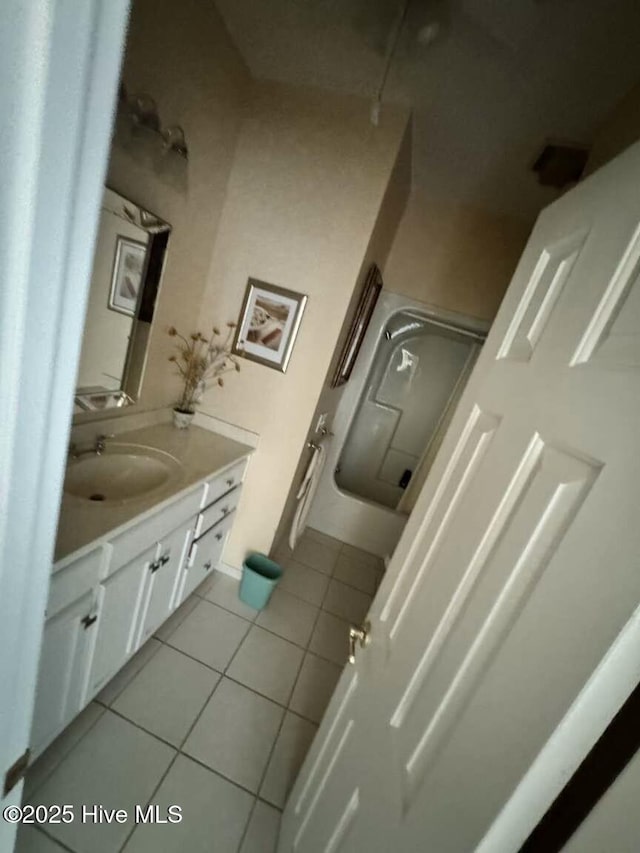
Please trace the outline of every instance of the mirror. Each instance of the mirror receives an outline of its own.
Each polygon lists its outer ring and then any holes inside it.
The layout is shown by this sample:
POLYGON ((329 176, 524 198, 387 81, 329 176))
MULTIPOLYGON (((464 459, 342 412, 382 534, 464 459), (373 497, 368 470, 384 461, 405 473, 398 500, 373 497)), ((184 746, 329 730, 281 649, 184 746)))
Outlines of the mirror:
POLYGON ((74 412, 91 411, 122 406, 135 401, 139 394, 146 361, 147 349, 156 300, 158 296, 171 226, 161 219, 110 189, 105 187, 98 231, 76 388, 74 412))

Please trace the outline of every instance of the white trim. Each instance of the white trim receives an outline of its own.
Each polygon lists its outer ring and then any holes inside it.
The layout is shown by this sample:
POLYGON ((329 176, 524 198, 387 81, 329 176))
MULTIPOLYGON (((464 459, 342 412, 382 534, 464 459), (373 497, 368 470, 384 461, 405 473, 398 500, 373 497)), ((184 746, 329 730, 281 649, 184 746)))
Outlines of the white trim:
POLYGON ((587 754, 640 681, 640 607, 638 607, 588 681, 529 769, 477 848, 475 853, 516 853, 579 766, 587 754))
POLYGON ((242 570, 222 561, 220 561, 217 566, 217 571, 238 580, 240 580, 242 576, 242 570))
MULTIPOLYGON (((11 132, 4 138, 0 177, 3 188, 3 219, 0 231, 0 268, 3 272, 0 308, 0 404, 3 415, 0 467, 3 495, 0 504, 0 676, 5 700, 0 707, 0 775, 26 748, 29 738, 39 654, 71 415, 73 394, 110 133, 129 0, 32 0, 4 3, 0 28, 0 73, 2 77, 2 114, 11 132)), ((13 826, 0 821, 0 849, 11 851, 15 832, 13 826)), ((20 800, 21 784, 6 802, 20 800)))

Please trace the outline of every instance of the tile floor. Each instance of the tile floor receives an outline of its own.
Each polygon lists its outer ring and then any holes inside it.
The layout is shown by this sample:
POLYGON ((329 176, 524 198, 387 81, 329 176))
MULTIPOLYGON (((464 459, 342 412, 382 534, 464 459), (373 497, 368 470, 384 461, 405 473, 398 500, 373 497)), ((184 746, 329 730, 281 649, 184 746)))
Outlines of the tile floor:
POLYGON ((174 853, 270 853, 275 850, 281 811, 346 660, 348 623, 363 620, 384 568, 381 559, 308 529, 293 554, 285 546, 274 556, 286 570, 267 608, 258 614, 238 599, 238 582, 222 574, 213 575, 163 626, 36 762, 25 783, 25 801, 35 804, 73 804, 77 815, 82 804, 124 808, 132 815, 135 805, 157 804, 163 813, 170 804, 182 805, 183 819, 180 824, 155 825, 70 823, 43 828, 23 827, 18 837, 17 853, 174 853))

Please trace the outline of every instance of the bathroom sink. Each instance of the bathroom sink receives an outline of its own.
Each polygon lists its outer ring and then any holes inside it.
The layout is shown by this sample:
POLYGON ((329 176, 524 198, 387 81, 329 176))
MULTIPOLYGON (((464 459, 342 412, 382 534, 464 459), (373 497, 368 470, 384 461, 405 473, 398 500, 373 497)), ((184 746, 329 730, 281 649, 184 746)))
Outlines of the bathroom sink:
POLYGON ((182 466, 176 458, 163 451, 142 445, 118 444, 114 442, 107 445, 102 454, 89 453, 69 462, 66 472, 64 490, 67 494, 90 501, 121 503, 143 496, 167 484, 170 478, 178 476, 182 466))

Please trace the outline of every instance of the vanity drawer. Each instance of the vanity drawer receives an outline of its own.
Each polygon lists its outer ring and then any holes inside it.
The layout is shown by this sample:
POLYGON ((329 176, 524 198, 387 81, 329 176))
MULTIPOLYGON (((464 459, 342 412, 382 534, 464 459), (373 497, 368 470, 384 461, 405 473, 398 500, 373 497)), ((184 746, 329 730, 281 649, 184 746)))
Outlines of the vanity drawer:
POLYGON ((226 538, 234 519, 235 514, 231 513, 192 544, 185 574, 185 579, 180 598, 181 602, 195 589, 216 569, 221 557, 226 538))
POLYGON ((108 572, 108 576, 130 561, 143 551, 159 541, 166 535, 167 531, 173 530, 196 515, 201 504, 202 487, 199 487, 179 500, 149 518, 126 531, 112 541, 112 556, 108 572))
POLYGON ((47 621, 87 593, 98 584, 105 560, 105 550, 103 546, 99 547, 68 565, 54 574, 51 581, 46 612, 47 621))
POLYGON ((216 501, 232 489, 242 483, 244 475, 248 462, 248 458, 244 458, 223 473, 209 480, 205 485, 204 495, 200 507, 202 508, 207 507, 216 501))
POLYGON ((238 504, 241 491, 241 487, 235 487, 201 512, 198 517, 194 535, 197 538, 227 517, 235 510, 238 504))

